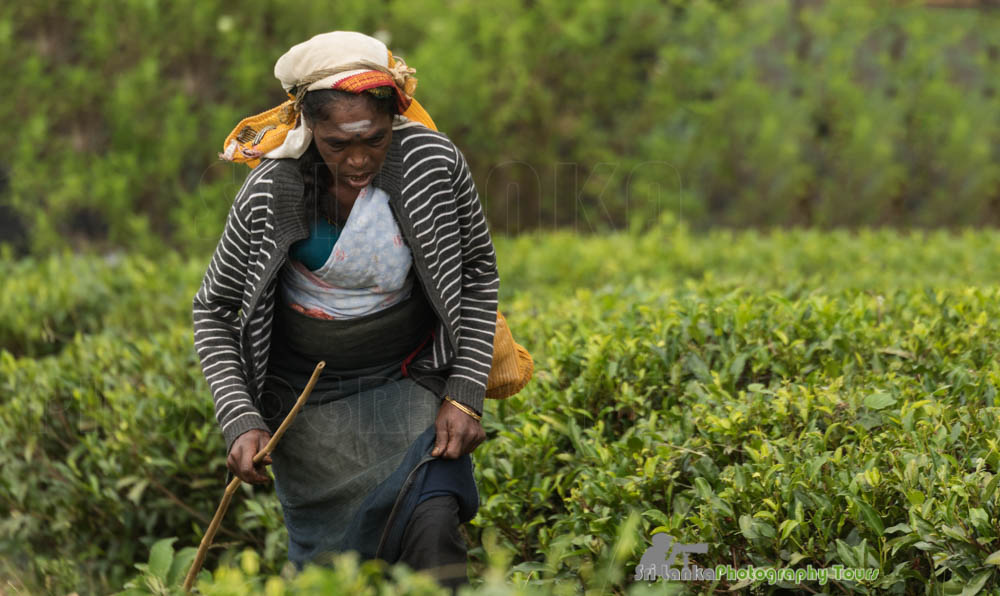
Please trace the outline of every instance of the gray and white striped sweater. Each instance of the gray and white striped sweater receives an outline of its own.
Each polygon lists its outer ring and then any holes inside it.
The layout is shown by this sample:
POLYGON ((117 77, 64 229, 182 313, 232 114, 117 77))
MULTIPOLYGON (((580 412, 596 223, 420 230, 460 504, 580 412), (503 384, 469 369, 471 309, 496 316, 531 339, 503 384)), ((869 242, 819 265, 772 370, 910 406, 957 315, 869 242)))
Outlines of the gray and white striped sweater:
MULTIPOLYGON (((446 135, 418 125, 395 130, 387 157, 373 184, 389 193, 389 204, 413 256, 414 269, 437 316, 432 350, 406 367, 412 377, 481 413, 487 377, 491 368, 499 282, 494 249, 483 211, 464 157, 446 135)), ((303 184, 296 159, 264 160, 248 175, 231 208, 221 237, 193 303, 194 343, 214 399, 216 416, 229 449, 237 437, 250 429, 268 429, 261 415, 259 399, 266 373, 277 278, 292 242, 308 237, 308 217, 303 184)))

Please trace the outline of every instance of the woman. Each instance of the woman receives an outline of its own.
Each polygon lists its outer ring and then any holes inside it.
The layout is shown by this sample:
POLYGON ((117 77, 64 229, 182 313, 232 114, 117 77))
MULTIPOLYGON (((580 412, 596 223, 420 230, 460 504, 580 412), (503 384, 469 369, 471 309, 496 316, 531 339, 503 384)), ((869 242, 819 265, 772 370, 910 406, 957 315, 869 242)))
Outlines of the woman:
POLYGON ((227 446, 229 470, 250 484, 267 482, 267 475, 251 461, 286 414, 319 359, 328 363, 307 404, 273 453, 273 469, 289 537, 289 558, 300 567, 328 552, 348 550, 434 572, 445 585, 465 582, 466 550, 457 526, 474 516, 478 501, 469 455, 485 437, 479 421, 491 363, 499 281, 492 242, 464 157, 413 99, 413 72, 376 39, 356 33, 336 32, 317 36, 294 47, 277 61, 275 74, 293 100, 239 126, 226 142, 224 158, 256 164, 233 203, 221 238, 193 304, 195 342, 227 446))

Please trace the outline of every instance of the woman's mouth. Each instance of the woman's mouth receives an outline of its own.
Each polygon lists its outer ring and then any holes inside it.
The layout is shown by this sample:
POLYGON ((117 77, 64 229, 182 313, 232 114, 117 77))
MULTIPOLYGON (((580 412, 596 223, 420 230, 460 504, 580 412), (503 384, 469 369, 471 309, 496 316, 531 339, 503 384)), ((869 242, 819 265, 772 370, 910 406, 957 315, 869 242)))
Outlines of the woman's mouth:
POLYGON ((350 175, 345 176, 345 179, 350 186, 354 188, 361 189, 367 186, 371 181, 374 176, 373 172, 368 174, 350 175))

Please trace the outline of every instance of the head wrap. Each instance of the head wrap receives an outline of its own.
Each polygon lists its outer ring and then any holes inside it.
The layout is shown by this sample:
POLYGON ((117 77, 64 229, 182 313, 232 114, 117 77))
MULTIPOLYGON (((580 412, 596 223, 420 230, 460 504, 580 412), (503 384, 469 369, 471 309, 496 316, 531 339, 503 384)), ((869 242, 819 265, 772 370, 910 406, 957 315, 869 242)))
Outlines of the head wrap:
POLYGON ((433 120, 412 96, 416 86, 415 69, 408 67, 402 59, 394 57, 384 43, 372 37, 356 32, 337 31, 318 35, 291 48, 275 64, 274 73, 291 99, 263 113, 242 120, 225 140, 221 159, 248 164, 252 168, 259 164, 260 158, 298 158, 308 149, 313 134, 301 114, 301 102, 307 92, 320 89, 337 89, 357 94, 369 92, 381 97, 391 89, 395 90, 399 113, 392 127, 400 128, 416 122, 436 130, 433 120))

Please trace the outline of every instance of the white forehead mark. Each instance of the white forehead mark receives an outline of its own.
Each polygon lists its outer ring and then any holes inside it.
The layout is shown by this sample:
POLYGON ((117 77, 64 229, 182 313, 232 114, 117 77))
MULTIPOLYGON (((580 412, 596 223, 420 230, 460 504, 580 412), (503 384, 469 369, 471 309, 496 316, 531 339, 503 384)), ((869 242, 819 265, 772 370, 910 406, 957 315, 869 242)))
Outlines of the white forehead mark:
POLYGON ((358 121, 346 123, 342 123, 338 126, 342 131, 353 134, 364 132, 371 128, 372 124, 370 120, 362 120, 358 121))

